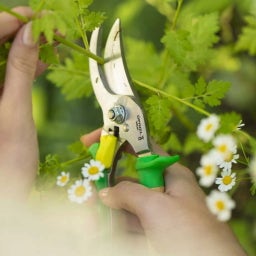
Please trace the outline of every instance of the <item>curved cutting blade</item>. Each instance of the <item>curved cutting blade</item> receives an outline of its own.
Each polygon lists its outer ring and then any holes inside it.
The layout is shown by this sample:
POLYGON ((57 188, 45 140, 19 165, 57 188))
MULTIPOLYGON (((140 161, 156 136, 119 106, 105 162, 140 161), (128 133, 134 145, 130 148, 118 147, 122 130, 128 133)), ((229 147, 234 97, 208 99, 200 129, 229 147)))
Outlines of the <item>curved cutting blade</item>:
POLYGON ((124 55, 123 44, 121 34, 121 24, 118 18, 113 25, 107 39, 104 56, 106 62, 104 65, 105 72, 107 81, 108 81, 110 89, 116 94, 123 95, 127 95, 134 96, 134 92, 131 86, 131 81, 126 64, 124 55))

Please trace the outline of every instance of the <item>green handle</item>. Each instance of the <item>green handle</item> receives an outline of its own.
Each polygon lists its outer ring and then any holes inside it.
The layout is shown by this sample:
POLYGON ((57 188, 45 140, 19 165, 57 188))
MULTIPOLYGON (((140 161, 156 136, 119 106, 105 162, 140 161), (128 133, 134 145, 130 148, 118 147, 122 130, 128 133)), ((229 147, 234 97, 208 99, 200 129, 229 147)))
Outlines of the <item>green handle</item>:
MULTIPOLYGON (((179 156, 175 155, 176 156, 161 156, 154 154, 155 155, 151 155, 137 158, 136 165, 136 170, 138 171, 139 181, 141 184, 149 188, 153 188, 164 187, 164 179, 163 174, 166 168, 179 160, 179 156)), ((104 177, 100 178, 99 180, 95 181, 95 183, 97 190, 100 190, 107 187, 108 185, 108 169, 104 169, 104 177)), ((95 143, 89 148, 89 152, 90 152, 93 158, 95 158, 100 145, 99 143, 95 143)))
POLYGON ((164 186, 164 179, 163 174, 166 168, 179 160, 179 156, 175 155, 176 156, 166 156, 152 155, 148 155, 150 156, 146 156, 138 158, 137 159, 136 165, 136 169, 138 172, 139 178, 139 182, 143 185, 149 188, 165 187, 164 186))

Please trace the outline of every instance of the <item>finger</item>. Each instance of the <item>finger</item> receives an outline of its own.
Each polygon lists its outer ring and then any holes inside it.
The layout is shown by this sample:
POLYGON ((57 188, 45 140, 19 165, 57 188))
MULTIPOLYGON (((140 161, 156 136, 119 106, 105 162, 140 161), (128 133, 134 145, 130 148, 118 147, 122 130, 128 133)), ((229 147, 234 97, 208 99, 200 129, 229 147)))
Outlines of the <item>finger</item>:
POLYGON ((82 136, 81 136, 80 140, 84 145, 88 147, 94 143, 99 141, 101 133, 102 128, 98 128, 100 129, 95 130, 90 133, 86 134, 82 136))
POLYGON ((193 174, 191 170, 190 170, 184 166, 178 163, 176 163, 166 169, 165 176, 165 193, 171 196, 177 196, 181 197, 182 196, 186 197, 189 196, 190 198, 194 196, 193 195, 199 199, 200 198, 204 200, 204 194, 200 187, 199 186, 194 174, 193 174))
POLYGON ((122 181, 115 186, 104 189, 99 192, 99 196, 103 203, 109 207, 115 209, 123 209, 129 212, 134 214, 140 218, 138 219, 143 219, 145 213, 152 212, 152 208, 149 212, 150 206, 152 204, 152 200, 156 199, 155 195, 162 194, 151 190, 139 184, 127 181, 122 181))
MULTIPOLYGON (((0 43, 2 43, 5 41, 19 29, 23 24, 23 22, 18 19, 14 16, 4 12, 0 13, 0 25, 1 23, 0 30, 0 43)), ((31 9, 28 7, 17 7, 11 10, 18 13, 23 16, 28 17, 32 17, 33 14, 31 9)))
POLYGON ((19 107, 15 113, 22 118, 27 114, 31 115, 32 110, 31 95, 31 88, 34 78, 37 65, 38 57, 38 44, 34 42, 32 35, 32 24, 28 23, 22 27, 16 36, 9 53, 6 71, 6 75, 4 84, 4 88, 2 96, 2 103, 5 107, 5 109, 14 109, 14 107, 19 106, 19 107))

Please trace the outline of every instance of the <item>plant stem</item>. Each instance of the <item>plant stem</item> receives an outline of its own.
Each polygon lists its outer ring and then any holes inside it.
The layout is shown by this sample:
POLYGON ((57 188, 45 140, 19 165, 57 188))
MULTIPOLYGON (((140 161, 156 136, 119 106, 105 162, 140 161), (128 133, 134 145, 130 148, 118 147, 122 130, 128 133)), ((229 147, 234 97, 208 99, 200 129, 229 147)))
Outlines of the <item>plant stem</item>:
POLYGON ((174 30, 176 28, 177 22, 181 9, 183 2, 183 0, 178 0, 178 4, 175 14, 172 25, 171 29, 174 30))
POLYGON ((103 58, 98 56, 94 54, 88 50, 70 41, 69 41, 62 37, 58 35, 54 35, 54 39, 59 42, 68 47, 81 53, 86 55, 91 58, 92 58, 100 64, 104 64, 104 60, 103 58))
POLYGON ((25 23, 29 22, 29 18, 25 17, 26 16, 20 15, 20 14, 13 11, 7 7, 6 7, 2 5, 0 5, 0 11, 2 11, 8 13, 13 16, 14 16, 19 20, 25 23))
POLYGON ((145 88, 158 94, 160 94, 167 98, 171 98, 171 99, 181 103, 191 108, 204 115, 209 116, 210 116, 210 113, 204 110, 193 104, 175 96, 169 94, 163 91, 153 87, 140 81, 136 80, 132 81, 139 86, 145 88))
POLYGON ((61 163, 61 167, 63 168, 72 164, 78 162, 87 158, 88 157, 89 157, 89 155, 87 156, 83 155, 83 156, 78 157, 65 162, 61 163))

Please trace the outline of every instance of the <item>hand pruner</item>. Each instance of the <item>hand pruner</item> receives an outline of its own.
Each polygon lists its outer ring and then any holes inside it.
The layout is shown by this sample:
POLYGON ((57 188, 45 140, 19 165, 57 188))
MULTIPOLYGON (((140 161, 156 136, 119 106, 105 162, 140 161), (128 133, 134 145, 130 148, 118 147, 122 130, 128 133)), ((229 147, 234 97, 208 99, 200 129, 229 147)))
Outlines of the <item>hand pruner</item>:
MULTIPOLYGON (((102 110, 103 118, 103 127, 99 144, 94 144, 91 148, 91 152, 94 158, 99 161, 105 166, 104 177, 96 182, 97 189, 99 189, 113 185, 113 177, 117 153, 125 142, 129 143, 133 149, 137 157, 136 163, 135 167, 138 173, 139 182, 143 185, 150 188, 164 188, 164 180, 163 173, 165 168, 178 161, 179 156, 161 156, 153 153, 149 141, 149 134, 141 104, 132 84, 126 65, 123 49, 121 34, 121 28, 120 21, 118 18, 112 27, 107 39, 104 54, 104 64, 99 64, 92 58, 89 59, 89 65, 91 81, 95 95, 102 110)), ((92 33, 90 43, 90 51, 96 55, 101 56, 101 39, 100 41, 101 28, 97 28, 92 33)))

